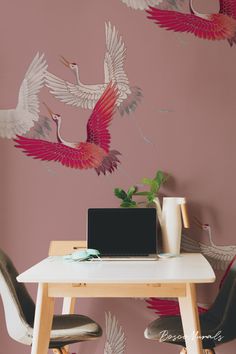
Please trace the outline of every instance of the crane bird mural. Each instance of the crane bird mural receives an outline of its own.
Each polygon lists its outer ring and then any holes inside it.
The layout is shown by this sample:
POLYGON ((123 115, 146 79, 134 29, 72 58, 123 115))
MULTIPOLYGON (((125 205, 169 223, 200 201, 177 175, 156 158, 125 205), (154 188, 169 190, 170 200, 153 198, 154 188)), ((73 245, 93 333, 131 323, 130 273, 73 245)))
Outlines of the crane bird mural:
POLYGON ((39 100, 38 95, 40 90, 44 84, 45 75, 47 68, 47 64, 43 54, 37 53, 29 66, 24 78, 21 84, 18 97, 18 101, 17 105, 15 109, 0 109, 0 137, 10 139, 15 138, 17 134, 20 135, 27 133, 34 125, 39 119, 39 100))
POLYGON ((117 168, 119 161, 117 155, 121 154, 115 150, 110 150, 110 142, 111 138, 108 128, 113 118, 118 93, 114 85, 109 84, 105 91, 96 104, 90 117, 87 123, 87 138, 86 142, 71 143, 62 138, 60 131, 62 119, 60 115, 52 112, 50 108, 46 105, 49 113, 52 119, 57 125, 57 142, 52 142, 44 140, 29 138, 17 135, 17 138, 13 140, 17 143, 15 146, 23 150, 26 155, 44 161, 52 161, 60 163, 65 166, 76 169, 89 169, 94 168, 99 176, 101 172, 105 175, 108 172, 112 173, 117 168))
MULTIPOLYGON (((135 10, 145 10, 149 8, 149 6, 154 7, 159 5, 162 4, 176 8, 178 3, 178 0, 121 0, 121 1, 129 7, 135 10)), ((185 0, 179 0, 183 2, 185 0)))
POLYGON ((61 58, 62 63, 74 73, 76 80, 75 84, 64 80, 51 73, 47 72, 46 77, 46 85, 54 96, 61 101, 70 105, 87 109, 93 109, 96 103, 103 93, 111 81, 115 84, 118 90, 118 97, 116 103, 121 114, 128 113, 135 110, 138 103, 141 99, 142 95, 140 88, 129 86, 129 81, 124 69, 124 63, 126 51, 125 45, 121 37, 115 27, 110 23, 105 23, 106 43, 106 50, 104 62, 104 83, 98 84, 85 84, 81 82, 79 72, 79 67, 77 63, 69 62, 66 58, 62 57, 61 58))
MULTIPOLYGON (((152 297, 145 300, 148 305, 147 308, 154 310, 156 314, 160 317, 169 316, 180 316, 180 310, 179 303, 177 299, 159 298, 152 298, 152 297)), ((222 277, 220 281, 219 289, 221 288, 231 268, 236 260, 236 256, 234 256, 232 260, 229 264, 222 277)), ((209 308, 209 304, 199 304, 197 305, 198 311, 198 313, 201 314, 207 312, 209 308)), ((209 225, 207 224, 202 224, 205 225, 209 225)))
POLYGON ((149 6, 154 6, 158 5, 164 1, 162 0, 120 0, 129 7, 136 10, 143 10, 148 9, 149 6))
MULTIPOLYGON (((155 298, 151 297, 151 298, 145 300, 148 304, 147 308, 154 310, 157 315, 161 317, 166 316, 180 316, 180 309, 178 300, 172 299, 155 298)), ((199 314, 203 313, 207 311, 207 307, 203 305, 199 304, 198 305, 198 312, 199 314)))
POLYGON ((236 245, 216 245, 213 241, 211 227, 209 224, 203 223, 196 218, 195 219, 195 224, 202 230, 207 232, 209 239, 210 244, 206 244, 202 242, 193 239, 185 235, 182 235, 181 248, 183 251, 192 252, 199 252, 203 254, 208 260, 212 266, 216 270, 221 270, 225 271, 231 262, 234 258, 236 254, 236 245))
POLYGON ((146 11, 148 14, 148 19, 152 20, 161 27, 170 30, 177 32, 184 32, 191 33, 199 38, 210 40, 228 40, 230 46, 236 43, 236 0, 220 0, 220 8, 219 13, 209 14, 201 14, 196 11, 193 6, 193 0, 189 0, 190 13, 183 13, 175 11, 165 10, 158 9, 154 7, 150 7, 146 11))
POLYGON ((118 321, 115 316, 112 316, 110 312, 106 313, 105 312, 106 332, 106 339, 104 349, 104 354, 124 354, 125 350, 125 342, 126 340, 124 332, 121 326, 119 326, 118 321))

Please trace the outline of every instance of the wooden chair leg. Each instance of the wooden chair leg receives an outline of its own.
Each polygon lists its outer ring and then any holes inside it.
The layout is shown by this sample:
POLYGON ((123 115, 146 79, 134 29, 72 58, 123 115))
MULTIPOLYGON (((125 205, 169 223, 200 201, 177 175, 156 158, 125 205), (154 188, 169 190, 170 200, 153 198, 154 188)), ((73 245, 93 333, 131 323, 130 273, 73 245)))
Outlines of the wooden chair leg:
POLYGON ((53 353, 56 354, 62 354, 61 349, 54 349, 56 348, 52 349, 53 353))
POLYGON ((69 354, 68 347, 68 346, 61 348, 61 353, 64 354, 69 354))
MULTIPOLYGON (((215 353, 214 349, 206 349, 202 351, 204 352, 202 353, 207 354, 215 354, 215 353)), ((187 354, 187 352, 186 348, 183 347, 180 353, 181 354, 187 354)))
POLYGON ((180 354, 187 354, 187 351, 185 347, 184 346, 181 350, 180 354))
POLYGON ((56 348, 52 349, 52 350, 54 354, 68 354, 69 353, 66 347, 63 347, 59 349, 54 349, 56 348))

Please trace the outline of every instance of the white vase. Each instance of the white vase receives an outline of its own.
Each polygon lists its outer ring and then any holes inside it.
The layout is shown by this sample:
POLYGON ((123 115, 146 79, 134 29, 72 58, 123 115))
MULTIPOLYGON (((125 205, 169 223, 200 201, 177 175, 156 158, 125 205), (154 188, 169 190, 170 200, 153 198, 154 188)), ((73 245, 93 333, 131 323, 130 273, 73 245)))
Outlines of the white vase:
POLYGON ((162 232, 162 236, 163 250, 164 253, 169 253, 175 255, 179 255, 180 253, 181 238, 182 232, 182 224, 181 215, 182 213, 183 222, 185 227, 189 227, 188 218, 186 208, 186 202, 185 198, 165 197, 163 200, 162 210, 160 204, 158 197, 154 199, 157 209, 157 213, 161 228, 162 232))

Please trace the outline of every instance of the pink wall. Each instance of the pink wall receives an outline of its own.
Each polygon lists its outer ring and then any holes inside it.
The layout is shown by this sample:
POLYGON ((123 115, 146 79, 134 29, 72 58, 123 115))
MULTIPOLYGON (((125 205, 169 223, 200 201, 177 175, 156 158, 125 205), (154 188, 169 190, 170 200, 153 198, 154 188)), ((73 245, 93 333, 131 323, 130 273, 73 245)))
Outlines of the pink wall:
MULTIPOLYGON (((0 140, 1 171, 0 178, 1 193, 0 204, 1 246, 13 257, 18 268, 22 271, 46 255, 50 239, 85 239, 85 218, 87 207, 118 206, 118 202, 113 195, 113 188, 119 186, 125 188, 140 181, 143 176, 152 177, 158 168, 170 173, 173 178, 163 191, 170 195, 185 195, 190 202, 190 211, 212 225, 214 241, 218 244, 236 244, 234 232, 235 226, 235 201, 236 197, 235 180, 236 166, 234 162, 236 121, 235 116, 235 73, 236 49, 230 47, 226 41, 210 42, 197 39, 190 35, 177 34, 160 29, 146 19, 145 13, 129 9, 119 0, 63 0, 39 1, 20 0, 20 3, 11 1, 2 3, 0 18, 0 72, 1 84, 0 109, 16 106, 19 86, 29 64, 37 51, 44 52, 51 71, 64 79, 74 81, 73 75, 58 61, 60 53, 80 65, 81 80, 87 83, 102 83, 104 78, 103 67, 105 44, 104 22, 109 20, 120 32, 127 48, 127 57, 125 66, 131 85, 141 87, 144 95, 142 102, 134 114, 121 118, 117 113, 111 127, 112 147, 120 151, 122 164, 113 175, 98 177, 94 171, 75 171, 53 163, 43 163, 27 157, 19 150, 15 149, 11 140, 0 140), (140 132, 150 141, 145 141, 140 132)), ((104 312, 109 310, 116 315, 127 336, 127 354, 140 353, 177 353, 177 347, 148 341, 143 338, 144 327, 156 316, 141 300, 101 300, 80 301, 79 310, 90 315, 104 326, 104 312)), ((90 112, 64 105, 52 97, 45 87, 40 94, 41 102, 45 101, 56 111, 64 116, 62 133, 70 141, 85 139, 85 124, 90 112)), ((7 336, 5 326, 0 327, 1 347, 4 353, 29 353, 30 349, 15 343, 7 336)), ((103 353, 104 339, 94 343, 81 344, 80 354, 103 353)), ((206 303, 214 294, 216 286, 206 287, 202 291, 201 297, 206 303)), ((218 349, 216 353, 234 354, 236 346, 235 342, 218 349)), ((193 227, 190 232, 193 237, 208 242, 206 236, 193 227)), ((212 8, 212 1, 206 0, 196 4, 201 11, 212 8)), ((47 113, 41 105, 42 115, 47 113)), ((36 290, 31 286, 31 290, 34 295, 36 290)), ((55 135, 54 125, 52 139, 55 135)))

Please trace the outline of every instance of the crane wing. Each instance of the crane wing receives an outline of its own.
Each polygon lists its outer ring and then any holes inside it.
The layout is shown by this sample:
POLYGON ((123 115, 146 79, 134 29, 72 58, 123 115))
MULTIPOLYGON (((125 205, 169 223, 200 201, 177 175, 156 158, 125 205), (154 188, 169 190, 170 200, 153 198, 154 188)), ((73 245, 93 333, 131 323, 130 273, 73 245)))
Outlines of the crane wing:
POLYGON ((121 35, 120 37, 114 25, 113 28, 110 22, 108 23, 105 23, 106 41, 106 52, 105 54, 104 65, 105 83, 108 83, 112 81, 115 82, 119 91, 119 96, 123 99, 127 98, 127 94, 131 93, 129 86, 128 78, 124 70, 124 64, 126 49, 123 41, 121 35))
POLYGON ((110 83, 107 88, 101 97, 96 104, 87 124, 87 142, 93 143, 100 146, 102 148, 107 152, 109 151, 110 143, 110 134, 108 128, 111 122, 114 112, 116 104, 117 96, 117 89, 110 83))
MULTIPOLYGON (((232 17, 235 21, 236 19, 236 4, 235 0, 220 0, 220 13, 232 17)), ((231 38, 228 39, 228 41, 231 47, 235 42, 236 44, 236 32, 235 35, 231 38)))
POLYGON ((188 236, 184 235, 182 235, 181 240, 181 250, 188 252, 193 252, 197 253, 201 252, 200 242, 195 240, 188 236))
POLYGON ((94 144, 84 143, 79 144, 78 148, 72 148, 61 143, 55 142, 51 142, 39 139, 32 139, 20 136, 13 140, 16 142, 15 147, 22 149, 25 154, 34 158, 35 159, 39 159, 43 161, 53 161, 58 162, 67 167, 78 169, 82 169, 95 168, 99 166, 103 158, 103 155, 101 149, 98 149, 94 144))
POLYGON ((49 136, 50 131, 51 133, 51 119, 45 116, 39 115, 39 120, 36 122, 35 123, 33 128, 29 133, 27 136, 28 137, 36 139, 46 138, 46 140, 49 136))
POLYGON ((54 96, 61 101, 67 104, 88 109, 92 109, 106 88, 107 84, 101 85, 91 85, 73 84, 67 81, 61 79, 51 73, 47 72, 46 75, 46 85, 54 96))
MULTIPOLYGON (((149 304, 148 308, 153 309, 157 315, 161 316, 179 316, 180 314, 180 310, 178 301, 176 300, 170 299, 150 298, 145 301, 149 304)), ((207 311, 207 309, 203 307, 198 305, 198 310, 199 314, 207 311)))
POLYGON ((150 298, 145 301, 150 305, 146 307, 154 310, 156 314, 157 314, 160 316, 175 316, 180 315, 180 311, 178 302, 175 300, 171 300, 156 298, 150 298))
POLYGON ((186 14, 174 11, 165 10, 161 10, 153 7, 149 7, 149 10, 145 11, 149 14, 148 18, 152 20, 161 27, 178 32, 185 32, 192 33, 196 36, 200 38, 211 40, 215 40, 228 39, 234 37, 236 29, 236 22, 232 19, 225 15, 221 14, 206 15, 205 14, 206 18, 200 17, 193 14, 186 14))
POLYGON ((201 242, 195 240, 185 235, 182 235, 181 245, 181 249, 184 251, 191 252, 199 252, 203 254, 208 260, 211 264, 215 270, 225 270, 230 262, 236 254, 236 246, 218 246, 208 245, 201 242))
POLYGON ((141 10, 148 9, 148 6, 154 6, 159 4, 162 3, 163 0, 123 0, 121 1, 127 5, 127 6, 132 8, 136 10, 141 10))
POLYGON ((43 54, 39 55, 39 53, 37 53, 30 65, 26 73, 20 88, 18 99, 17 109, 26 111, 32 114, 30 115, 31 119, 35 121, 39 119, 39 103, 38 94, 41 88, 43 87, 44 83, 45 74, 47 69, 47 64, 43 54))
POLYGON ((124 354, 125 348, 125 335, 121 326, 118 325, 118 321, 114 315, 113 318, 110 312, 109 313, 105 313, 106 327, 106 340, 104 350, 104 354, 124 354))
POLYGON ((236 253, 236 246, 220 246, 206 245, 201 243, 201 251, 211 264, 215 270, 225 270, 228 266, 229 264, 232 260, 236 253))
POLYGON ((220 0, 220 13, 227 15, 236 19, 236 4, 235 0, 220 0))

